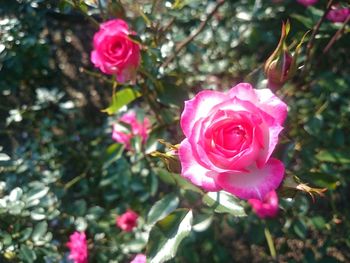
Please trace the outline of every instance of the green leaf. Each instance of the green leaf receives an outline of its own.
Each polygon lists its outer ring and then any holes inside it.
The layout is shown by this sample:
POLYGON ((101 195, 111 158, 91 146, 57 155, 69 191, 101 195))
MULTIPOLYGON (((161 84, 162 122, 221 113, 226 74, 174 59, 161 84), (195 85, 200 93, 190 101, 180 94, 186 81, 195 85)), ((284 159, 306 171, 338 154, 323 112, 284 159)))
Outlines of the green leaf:
POLYGON ((11 159, 8 155, 4 153, 0 153, 0 161, 9 161, 11 159))
POLYGON ((22 231, 21 230, 19 242, 23 242, 27 240, 29 238, 32 233, 33 229, 30 227, 27 228, 22 231))
POLYGON ((147 254, 149 258, 149 263, 159 263, 164 262, 174 257, 176 253, 178 247, 181 241, 187 236, 188 236, 192 228, 192 224, 193 216, 192 211, 188 209, 178 209, 173 212, 162 220, 157 222, 151 230, 147 247, 147 254))
POLYGON ((30 263, 35 261, 33 260, 36 260, 36 255, 33 249, 31 249, 27 246, 25 245, 21 245, 20 252, 20 257, 24 260, 22 261, 30 263))
POLYGON ((305 239, 307 232, 307 227, 304 221, 300 219, 299 220, 298 219, 294 225, 293 224, 293 229, 296 235, 300 237, 301 239, 305 239))
POLYGON ((35 200, 40 199, 45 196, 48 192, 49 191, 49 187, 44 186, 43 188, 35 188, 31 190, 27 193, 27 197, 26 202, 28 204, 35 200))
POLYGON ((106 169, 121 157, 124 149, 123 145, 115 143, 114 143, 107 148, 106 152, 105 161, 103 165, 103 169, 106 169))
POLYGON ((208 192, 203 198, 203 202, 214 209, 215 212, 220 213, 230 213, 231 215, 239 217, 246 216, 243 206, 240 205, 239 200, 239 199, 228 193, 223 191, 218 191, 220 192, 208 192))
POLYGON ((187 180, 180 175, 176 173, 169 172, 163 169, 157 169, 156 171, 161 180, 166 183, 171 184, 177 185, 177 186, 186 190, 190 190, 201 194, 205 194, 204 193, 201 189, 197 187, 187 180))
POLYGON ((316 154, 316 159, 322 162, 327 162, 343 164, 350 164, 350 152, 346 151, 327 150, 323 150, 316 154))
POLYGON ((117 112, 119 109, 133 101, 142 95, 142 94, 135 90, 131 88, 126 88, 124 89, 119 91, 114 94, 112 98, 112 104, 107 108, 103 110, 102 111, 102 112, 106 112, 107 114, 111 115, 117 112))
POLYGON ((147 217, 147 224, 152 225, 165 217, 169 214, 176 209, 179 203, 179 198, 173 193, 167 195, 160 200, 155 203, 150 210, 147 217))
POLYGON ((32 234, 32 240, 35 242, 39 241, 45 234, 47 230, 48 225, 46 221, 41 221, 43 222, 39 222, 35 227, 32 234))
POLYGON ((202 232, 208 229, 210 226, 213 220, 213 214, 201 214, 197 216, 196 216, 195 220, 193 224, 193 230, 197 232, 202 232))

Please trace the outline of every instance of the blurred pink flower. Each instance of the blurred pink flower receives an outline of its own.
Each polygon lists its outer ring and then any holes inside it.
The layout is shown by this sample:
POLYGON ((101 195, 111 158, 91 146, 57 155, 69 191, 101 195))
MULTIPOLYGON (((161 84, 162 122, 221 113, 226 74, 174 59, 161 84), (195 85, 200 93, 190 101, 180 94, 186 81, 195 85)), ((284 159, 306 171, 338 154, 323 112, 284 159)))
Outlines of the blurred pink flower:
POLYGON ((249 199, 248 202, 252 207, 253 210, 258 216, 259 217, 263 219, 266 218, 271 218, 275 217, 278 213, 278 197, 275 191, 274 190, 267 193, 263 199, 264 200, 254 199, 249 199))
POLYGON ((133 137, 136 136, 140 136, 143 144, 144 143, 145 143, 148 137, 148 129, 151 127, 150 122, 148 118, 146 116, 143 120, 143 123, 138 120, 135 112, 131 111, 123 115, 118 121, 118 123, 113 124, 112 139, 119 143, 124 144, 127 149, 130 150, 131 148, 130 142, 133 137), (130 125, 131 131, 122 125, 119 123, 123 123, 129 125, 130 125))
POLYGON ((318 1, 319 0, 297 0, 297 2, 305 6, 308 6, 316 4, 318 1))
POLYGON ((268 89, 255 89, 248 83, 239 83, 226 93, 217 91, 207 90, 201 91, 193 98, 185 102, 185 106, 180 119, 181 127, 186 137, 181 143, 178 152, 181 165, 181 175, 196 185, 207 191, 217 191, 224 190, 242 199, 261 198, 268 192, 277 188, 283 180, 284 174, 284 166, 282 162, 270 156, 278 143, 278 137, 283 128, 283 123, 287 115, 287 105, 268 89))
POLYGON ((338 22, 344 22, 350 14, 350 8, 343 8, 336 5, 332 6, 330 11, 328 13, 326 17, 327 17, 327 19, 335 23, 338 22))
POLYGON ((70 259, 75 263, 87 263, 88 261, 88 249, 87 244, 86 237, 85 233, 81 233, 76 231, 71 235, 70 236, 70 240, 66 244, 66 246, 70 249, 70 253, 68 257, 70 259))
POLYGON ((128 35, 134 35, 134 32, 130 31, 127 23, 121 19, 113 19, 101 24, 98 32, 94 34, 93 46, 93 50, 91 53, 91 60, 93 64, 106 74, 116 75, 118 82, 123 83, 135 78, 137 69, 140 63, 140 48, 139 44, 132 40, 128 35))
POLYGON ((146 255, 142 254, 137 254, 134 258, 130 263, 146 263, 146 255))
POLYGON ((137 213, 129 209, 123 214, 117 217, 116 221, 116 225, 124 231, 129 232, 131 232, 137 225, 137 220, 139 216, 137 213))

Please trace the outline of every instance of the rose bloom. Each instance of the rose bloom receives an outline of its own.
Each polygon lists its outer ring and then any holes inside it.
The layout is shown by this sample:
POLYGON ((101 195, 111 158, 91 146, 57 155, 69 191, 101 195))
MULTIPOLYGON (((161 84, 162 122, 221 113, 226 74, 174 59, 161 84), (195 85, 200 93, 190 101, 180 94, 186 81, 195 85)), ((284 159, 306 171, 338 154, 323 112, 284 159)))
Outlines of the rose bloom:
POLYGON ((319 0, 297 0, 297 2, 307 7, 308 6, 316 4, 318 1, 319 0))
POLYGON ((282 125, 286 117, 288 107, 268 89, 255 90, 249 83, 240 83, 226 93, 208 90, 199 92, 193 99, 186 101, 180 122, 183 131, 186 137, 181 143, 179 149, 179 157, 182 168, 181 175, 206 191, 215 191, 224 190, 242 199, 256 198, 261 199, 270 191, 276 189, 282 181, 284 174, 284 164, 278 160, 270 157, 278 141, 278 136, 282 129, 282 125))
POLYGON ((66 244, 66 246, 70 249, 70 253, 68 257, 71 260, 75 263, 87 263, 88 261, 88 249, 87 244, 86 237, 85 233, 81 233, 76 231, 71 235, 70 236, 70 240, 66 244))
POLYGON ((328 13, 326 17, 329 20, 335 23, 338 22, 344 22, 350 14, 350 8, 342 8, 338 6, 332 6, 330 11, 328 13))
POLYGON ((140 136, 143 144, 144 143, 145 143, 148 137, 148 130, 150 127, 150 121, 146 116, 143 120, 143 122, 139 121, 135 112, 131 111, 123 115, 118 121, 118 123, 113 124, 112 139, 119 143, 124 144, 126 148, 130 150, 131 148, 131 139, 135 136, 140 136), (124 126, 119 123, 123 123, 126 124, 130 126, 131 130, 129 130, 124 126))
POLYGON ((93 50, 91 54, 91 60, 93 64, 106 74, 116 75, 117 81, 123 83, 135 78, 137 69, 140 63, 140 46, 128 36, 134 34, 134 32, 130 31, 128 25, 124 20, 118 19, 114 19, 101 24, 98 32, 94 34, 93 45, 93 50))
POLYGON ((137 220, 139 216, 137 213, 131 210, 127 210, 127 212, 126 212, 118 217, 117 217, 116 221, 116 225, 121 229, 124 231, 129 232, 131 232, 137 225, 137 220))
POLYGON ((146 256, 143 254, 137 254, 135 257, 130 263, 146 263, 146 256))
POLYGON ((271 218, 275 217, 278 213, 278 197, 275 191, 274 190, 267 193, 263 199, 264 200, 254 199, 249 199, 248 202, 252 207, 253 211, 262 219, 267 218, 271 218))

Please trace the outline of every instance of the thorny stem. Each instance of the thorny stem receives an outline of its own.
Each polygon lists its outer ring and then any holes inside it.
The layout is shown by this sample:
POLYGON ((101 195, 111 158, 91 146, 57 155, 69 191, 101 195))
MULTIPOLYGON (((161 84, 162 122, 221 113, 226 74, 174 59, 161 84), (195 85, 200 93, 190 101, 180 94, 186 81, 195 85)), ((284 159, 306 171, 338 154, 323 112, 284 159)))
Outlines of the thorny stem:
POLYGON ((117 79, 114 79, 112 87, 112 101, 114 105, 116 102, 116 90, 118 83, 116 80, 117 79))
POLYGON ((217 11, 225 2, 225 0, 218 0, 217 3, 214 8, 200 24, 198 28, 189 36, 179 43, 176 46, 174 53, 166 59, 164 63, 159 67, 163 68, 166 68, 177 56, 180 51, 185 47, 199 34, 203 31, 208 22, 214 15, 217 11))
POLYGON ((112 84, 115 82, 111 80, 103 75, 99 73, 94 72, 86 69, 82 67, 81 68, 80 66, 79 71, 87 74, 91 76, 96 77, 103 80, 104 81, 108 83, 112 84))
POLYGON ((314 27, 309 41, 307 45, 307 52, 305 61, 304 66, 303 73, 305 74, 307 70, 309 62, 310 61, 312 56, 311 52, 314 45, 314 43, 316 36, 319 31, 320 27, 325 20, 326 17, 332 5, 334 0, 329 0, 325 11, 322 16, 314 27))
POLYGON ((325 48, 324 47, 323 54, 324 54, 328 52, 329 50, 333 45, 342 35, 345 31, 345 27, 350 20, 350 15, 348 15, 346 20, 344 22, 341 28, 338 29, 338 30, 331 39, 325 48))

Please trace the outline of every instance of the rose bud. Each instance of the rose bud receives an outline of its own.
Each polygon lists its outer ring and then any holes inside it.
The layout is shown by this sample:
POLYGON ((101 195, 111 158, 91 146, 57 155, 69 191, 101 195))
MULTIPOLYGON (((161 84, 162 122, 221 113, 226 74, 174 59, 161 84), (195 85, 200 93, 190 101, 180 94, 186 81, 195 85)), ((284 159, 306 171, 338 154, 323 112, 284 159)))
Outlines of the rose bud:
POLYGON ((290 25, 288 21, 285 25, 283 22, 282 27, 281 36, 278 44, 275 50, 267 60, 264 67, 265 74, 267 78, 268 82, 268 87, 275 90, 280 88, 290 79, 294 76, 297 68, 296 62, 298 57, 301 45, 305 36, 305 34, 303 38, 297 46, 293 55, 289 50, 286 39, 290 30, 290 25))

